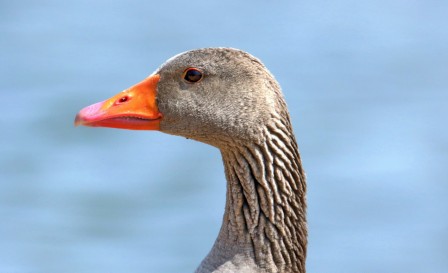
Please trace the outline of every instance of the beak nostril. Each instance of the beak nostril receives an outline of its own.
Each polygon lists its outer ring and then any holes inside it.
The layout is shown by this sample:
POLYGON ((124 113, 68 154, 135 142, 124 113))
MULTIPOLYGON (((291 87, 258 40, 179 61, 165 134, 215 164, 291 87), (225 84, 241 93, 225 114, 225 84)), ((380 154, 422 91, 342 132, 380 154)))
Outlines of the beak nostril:
POLYGON ((123 96, 125 97, 122 97, 118 100, 117 101, 118 104, 123 103, 129 100, 129 97, 127 96, 123 96))

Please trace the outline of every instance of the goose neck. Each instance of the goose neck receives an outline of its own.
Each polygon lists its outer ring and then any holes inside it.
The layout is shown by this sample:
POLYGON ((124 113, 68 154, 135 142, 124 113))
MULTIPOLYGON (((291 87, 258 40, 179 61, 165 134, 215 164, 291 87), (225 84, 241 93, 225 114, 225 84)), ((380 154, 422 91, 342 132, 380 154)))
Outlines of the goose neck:
MULTIPOLYGON (((305 265, 307 238, 307 233, 305 213, 306 207, 305 193, 306 191, 305 180, 295 140, 292 134, 278 129, 274 134, 270 129, 262 142, 234 146, 230 148, 221 150, 227 181, 227 188, 225 212, 221 229, 217 240, 208 257, 204 260, 203 264, 212 261, 216 263, 215 267, 224 266, 238 266, 230 270, 241 270, 246 267, 252 268, 246 272, 305 272, 305 265)), ((203 271, 207 272, 222 272, 220 271, 203 271)))

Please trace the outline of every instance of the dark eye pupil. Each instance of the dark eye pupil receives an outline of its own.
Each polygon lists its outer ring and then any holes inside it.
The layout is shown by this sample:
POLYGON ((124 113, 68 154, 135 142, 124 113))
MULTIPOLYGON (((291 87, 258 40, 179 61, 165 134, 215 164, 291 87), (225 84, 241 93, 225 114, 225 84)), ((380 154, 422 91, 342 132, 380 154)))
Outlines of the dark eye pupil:
POLYGON ((184 78, 186 80, 189 82, 193 82, 191 83, 198 82, 202 77, 202 73, 198 70, 194 69, 190 69, 186 71, 184 78))

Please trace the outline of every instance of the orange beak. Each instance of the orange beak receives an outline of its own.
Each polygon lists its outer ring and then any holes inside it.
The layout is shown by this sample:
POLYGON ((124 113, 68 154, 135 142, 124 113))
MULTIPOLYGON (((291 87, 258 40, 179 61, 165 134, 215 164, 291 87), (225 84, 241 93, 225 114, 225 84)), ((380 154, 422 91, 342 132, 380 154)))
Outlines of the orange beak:
POLYGON ((84 108, 76 115, 75 122, 75 126, 81 125, 95 127, 104 127, 125 129, 138 130, 159 130, 160 126, 160 122, 162 115, 159 111, 156 103, 157 87, 160 78, 157 74, 149 77, 141 82, 105 101, 94 104, 84 108))

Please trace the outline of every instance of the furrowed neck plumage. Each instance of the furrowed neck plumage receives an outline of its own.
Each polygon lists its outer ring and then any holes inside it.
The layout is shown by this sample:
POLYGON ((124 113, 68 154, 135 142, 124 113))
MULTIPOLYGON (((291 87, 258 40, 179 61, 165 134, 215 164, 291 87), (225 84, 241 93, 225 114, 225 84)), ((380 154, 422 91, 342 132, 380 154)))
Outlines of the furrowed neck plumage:
POLYGON ((306 211, 306 184, 297 145, 290 125, 289 118, 273 115, 268 125, 264 126, 259 143, 253 142, 236 142, 221 149, 227 181, 226 207, 222 226, 218 237, 212 250, 199 267, 197 272, 295 272, 304 273, 307 242, 306 211))

